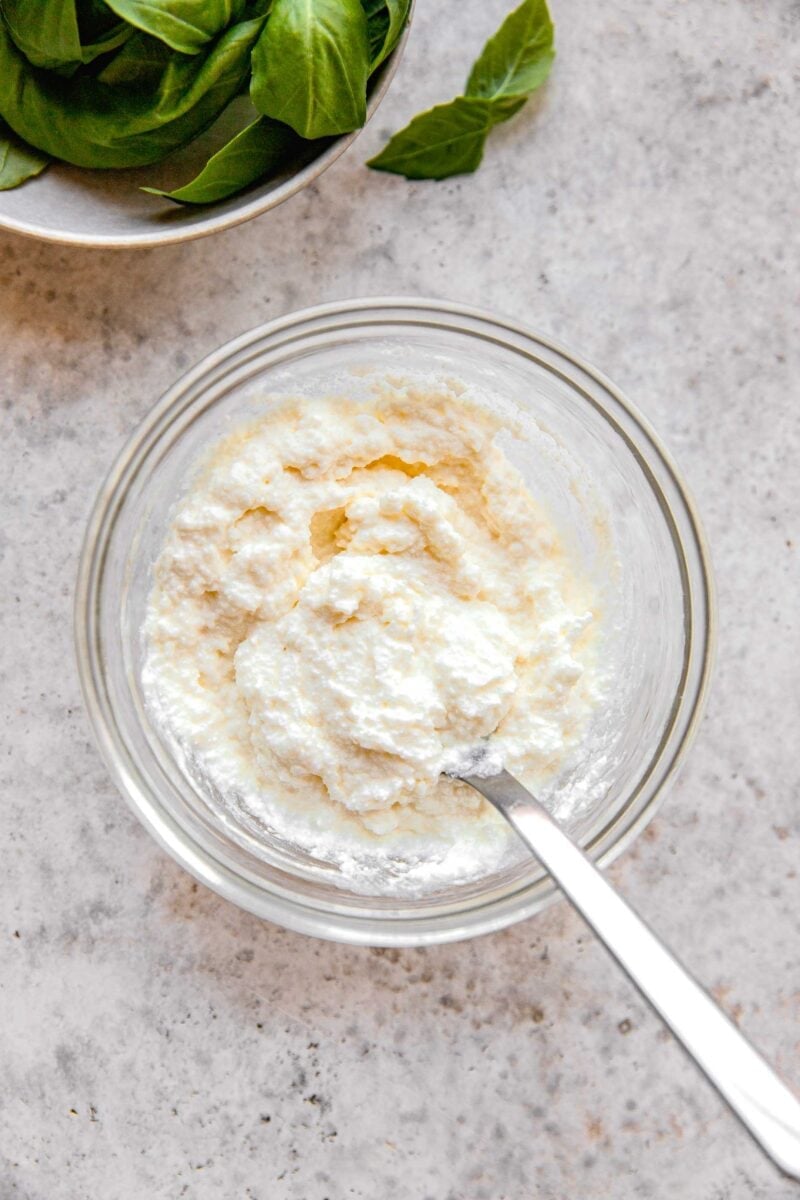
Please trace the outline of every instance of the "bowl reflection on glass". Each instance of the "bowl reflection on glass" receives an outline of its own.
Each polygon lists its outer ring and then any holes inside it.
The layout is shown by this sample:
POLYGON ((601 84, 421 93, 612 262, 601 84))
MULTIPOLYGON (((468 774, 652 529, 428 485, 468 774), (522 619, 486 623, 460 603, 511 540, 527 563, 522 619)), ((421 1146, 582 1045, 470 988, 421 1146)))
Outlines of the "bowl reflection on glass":
POLYGON ((161 547, 175 498, 199 454, 270 393, 330 393, 342 377, 356 388, 373 372, 451 375, 491 395, 522 437, 509 436, 504 448, 591 571, 604 574, 604 599, 613 642, 611 695, 582 758, 549 799, 593 858, 607 864, 648 822, 697 725, 707 684, 713 639, 710 570, 697 517, 674 465, 641 416, 601 374, 548 340, 515 324, 459 306, 411 299, 344 301, 284 317, 243 336, 208 357, 168 391, 126 446, 102 488, 86 534, 77 595, 76 632, 84 693, 100 747, 120 788, 151 834, 199 879, 237 904, 290 928, 344 941, 380 945, 419 945, 462 938, 504 927, 539 910, 558 893, 536 862, 524 861, 496 874, 413 899, 357 894, 336 871, 239 818, 182 766, 149 716, 141 691, 142 625, 154 561, 161 547))

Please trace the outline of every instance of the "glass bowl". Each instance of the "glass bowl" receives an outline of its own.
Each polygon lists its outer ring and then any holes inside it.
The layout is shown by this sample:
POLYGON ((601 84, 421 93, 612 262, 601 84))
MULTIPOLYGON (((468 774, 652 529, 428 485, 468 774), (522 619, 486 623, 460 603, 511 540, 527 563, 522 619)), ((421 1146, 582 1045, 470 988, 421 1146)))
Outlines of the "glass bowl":
POLYGON ((345 942, 383 946, 426 945, 487 933, 537 913, 559 893, 536 862, 524 860, 491 876, 410 899, 364 895, 335 883, 336 869, 247 829, 186 774, 148 714, 141 688, 142 628, 154 561, 162 544, 174 502, 202 449, 263 406, 267 393, 336 391, 342 380, 357 391, 371 375, 410 372, 453 376, 487 394, 522 431, 504 447, 588 568, 602 577, 615 649, 615 681, 589 758, 559 782, 549 801, 596 862, 610 863, 649 822, 697 727, 708 683, 713 643, 713 602, 708 554, 693 505, 673 461, 645 420, 607 379, 572 353, 517 324, 459 305, 405 298, 346 301, 291 314, 249 332, 208 356, 168 391, 125 446, 101 489, 87 528, 76 595, 76 638, 84 697, 99 747, 122 793, 155 839, 201 882, 250 911, 294 930, 345 942), (581 802, 563 806, 578 790, 581 802))

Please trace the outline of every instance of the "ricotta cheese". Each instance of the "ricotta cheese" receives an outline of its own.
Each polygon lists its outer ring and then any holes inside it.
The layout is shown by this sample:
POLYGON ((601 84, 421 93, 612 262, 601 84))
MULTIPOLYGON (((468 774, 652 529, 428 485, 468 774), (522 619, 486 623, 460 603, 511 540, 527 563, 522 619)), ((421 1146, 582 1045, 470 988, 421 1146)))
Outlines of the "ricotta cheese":
POLYGON ((554 778, 583 737, 598 695, 594 657, 598 623, 591 590, 497 441, 500 421, 450 383, 427 387, 386 385, 367 401, 342 398, 282 400, 211 448, 177 504, 158 560, 146 619, 144 685, 150 708, 190 765, 229 809, 262 831, 340 868, 342 885, 368 891, 420 891, 495 871, 514 854, 514 836, 478 793, 441 773, 488 738, 492 756, 536 790, 554 778))

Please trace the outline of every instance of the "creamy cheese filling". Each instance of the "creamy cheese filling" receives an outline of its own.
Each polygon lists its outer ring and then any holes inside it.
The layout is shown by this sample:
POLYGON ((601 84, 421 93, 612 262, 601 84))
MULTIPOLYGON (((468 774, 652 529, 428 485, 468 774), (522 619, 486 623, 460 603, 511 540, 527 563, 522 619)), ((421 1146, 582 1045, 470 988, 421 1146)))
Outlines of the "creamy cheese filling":
POLYGON ((213 447, 179 502, 155 570, 146 623, 145 688, 154 713, 219 794, 268 828, 328 861, 370 864, 389 854, 421 879, 427 858, 438 882, 495 868, 510 845, 497 817, 470 787, 441 775, 443 767, 487 737, 496 756, 533 788, 554 777, 582 737, 596 699, 594 649, 598 624, 591 594, 519 474, 496 443, 499 421, 444 383, 432 388, 388 387, 367 402, 332 399, 282 401, 213 447))

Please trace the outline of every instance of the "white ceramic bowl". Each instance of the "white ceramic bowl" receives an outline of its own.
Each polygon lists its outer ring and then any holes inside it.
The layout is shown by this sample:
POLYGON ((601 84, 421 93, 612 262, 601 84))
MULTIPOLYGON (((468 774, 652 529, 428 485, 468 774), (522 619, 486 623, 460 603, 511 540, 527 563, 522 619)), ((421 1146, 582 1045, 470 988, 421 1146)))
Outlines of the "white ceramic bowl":
MULTIPOLYGON (((0 228, 48 241, 79 246, 122 249, 160 245, 190 240, 228 229, 272 209, 318 178, 354 141, 360 129, 327 142, 322 150, 315 149, 267 182, 254 185, 234 197, 209 206, 185 206, 140 191, 142 185, 171 189, 196 175, 208 157, 208 139, 203 136, 159 165, 127 170, 89 170, 55 162, 42 175, 17 188, 0 192, 0 228)), ((390 85, 399 64, 407 38, 414 5, 412 0, 407 24, 399 43, 373 78, 367 109, 368 119, 373 115, 390 85)))

